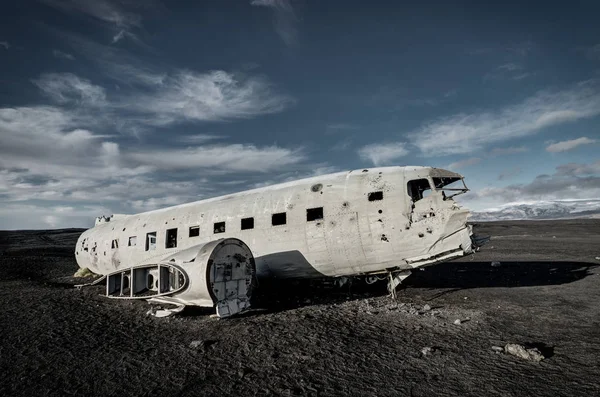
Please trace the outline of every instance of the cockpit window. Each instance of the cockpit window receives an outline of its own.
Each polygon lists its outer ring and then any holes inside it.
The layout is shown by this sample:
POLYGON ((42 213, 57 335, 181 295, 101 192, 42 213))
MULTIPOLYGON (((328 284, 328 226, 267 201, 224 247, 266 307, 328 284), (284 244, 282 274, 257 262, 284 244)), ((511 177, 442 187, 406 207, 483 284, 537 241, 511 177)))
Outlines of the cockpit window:
POLYGON ((431 192, 431 188, 427 179, 419 179, 415 180, 408 181, 407 188, 407 192, 414 202, 421 200, 422 198, 426 196, 431 192))
POLYGON ((445 198, 449 198, 460 194, 467 193, 468 189, 465 184, 463 179, 458 177, 434 177, 433 179, 434 185, 436 190, 443 191, 445 198), (451 192, 451 194, 447 194, 446 192, 451 192))

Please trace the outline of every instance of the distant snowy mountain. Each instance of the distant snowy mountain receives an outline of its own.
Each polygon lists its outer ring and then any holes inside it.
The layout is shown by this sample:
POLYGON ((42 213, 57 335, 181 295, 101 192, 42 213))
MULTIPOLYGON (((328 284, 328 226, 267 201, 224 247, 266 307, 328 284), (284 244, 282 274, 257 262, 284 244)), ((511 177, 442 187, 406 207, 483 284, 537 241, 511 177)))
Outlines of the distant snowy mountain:
POLYGON ((474 221, 516 220, 568 219, 573 218, 600 218, 600 199, 592 199, 588 200, 570 200, 544 201, 524 203, 510 203, 497 208, 492 208, 478 212, 473 212, 469 220, 474 221))

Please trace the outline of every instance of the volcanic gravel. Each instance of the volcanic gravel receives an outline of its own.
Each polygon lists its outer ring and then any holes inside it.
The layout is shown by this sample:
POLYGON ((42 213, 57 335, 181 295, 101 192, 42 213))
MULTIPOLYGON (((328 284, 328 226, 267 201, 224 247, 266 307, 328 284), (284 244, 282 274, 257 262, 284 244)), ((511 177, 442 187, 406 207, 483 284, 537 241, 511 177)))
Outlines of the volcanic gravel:
POLYGON ((73 250, 81 230, 16 231, 0 232, 0 396, 94 395, 111 396, 288 395, 331 396, 335 395, 488 396, 600 396, 600 259, 600 220, 533 221, 476 223, 475 232, 492 238, 477 254, 414 272, 398 291, 396 301, 387 296, 385 281, 368 286, 359 280, 339 288, 331 280, 261 283, 254 299, 253 310, 238 317, 220 319, 210 316, 215 310, 189 308, 179 315, 161 319, 148 315, 148 302, 112 300, 103 296, 103 285, 77 290, 74 285, 89 280, 72 278, 77 268, 73 250), (538 363, 504 353, 499 347, 512 343, 536 349, 545 357, 538 363))

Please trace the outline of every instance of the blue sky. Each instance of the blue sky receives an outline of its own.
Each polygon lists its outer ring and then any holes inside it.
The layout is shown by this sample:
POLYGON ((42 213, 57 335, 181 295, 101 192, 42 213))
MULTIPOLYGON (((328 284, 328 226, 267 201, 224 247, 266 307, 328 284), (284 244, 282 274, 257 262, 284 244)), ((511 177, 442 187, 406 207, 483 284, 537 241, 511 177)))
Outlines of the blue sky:
POLYGON ((471 190, 460 202, 478 211, 512 202, 600 198, 600 23, 600 4, 595 1, 545 2, 504 2, 494 5, 473 1, 368 2, 350 1, 237 0, 174 1, 108 0, 42 0, 3 5, 0 26, 0 229, 91 226, 96 215, 116 213, 134 213, 307 176, 382 165, 428 165, 448 168, 463 174, 471 190))

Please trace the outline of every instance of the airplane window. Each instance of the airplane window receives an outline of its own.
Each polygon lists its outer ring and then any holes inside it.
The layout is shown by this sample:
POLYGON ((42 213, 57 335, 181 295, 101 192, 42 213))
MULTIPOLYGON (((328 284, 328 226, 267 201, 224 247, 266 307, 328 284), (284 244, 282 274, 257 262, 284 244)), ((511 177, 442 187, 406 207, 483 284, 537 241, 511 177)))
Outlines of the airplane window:
POLYGON ((225 231, 225 222, 216 222, 218 223, 214 223, 214 232, 215 234, 220 233, 224 233, 225 231))
POLYGON ((177 247, 177 228, 173 228, 175 229, 169 229, 166 231, 166 235, 165 248, 173 248, 177 247))
POLYGON ((248 218, 241 219, 241 230, 253 229, 254 227, 254 218, 252 217, 248 218))
POLYGON ((131 236, 130 238, 129 236, 128 246, 136 246, 137 244, 137 236, 131 236))
POLYGON ((418 201, 427 196, 431 192, 431 188, 427 179, 420 179, 416 180, 412 180, 407 183, 407 192, 414 202, 418 201))
POLYGON ((284 212, 282 213, 277 213, 272 215, 272 225, 274 226, 281 225, 285 225, 286 223, 286 213, 284 212))
POLYGON ((200 234, 200 227, 198 226, 191 226, 189 229, 189 237, 198 237, 200 234))
POLYGON ((317 208, 307 209, 307 222, 313 221, 316 220, 323 219, 323 207, 319 207, 317 208))
POLYGON ((461 177, 437 177, 432 179, 436 190, 440 191, 441 190, 444 194, 444 199, 450 198, 460 194, 467 193, 468 189, 461 177))
POLYGON ((377 191, 379 192, 372 192, 368 194, 368 200, 371 201, 376 201, 383 200, 383 192, 381 191, 377 191))
POLYGON ((146 245, 145 250, 147 251, 156 249, 156 232, 149 232, 151 233, 147 233, 146 241, 146 245))
POLYGON ((113 239, 115 240, 112 240, 111 248, 113 249, 117 249, 118 247, 118 239, 113 239))

